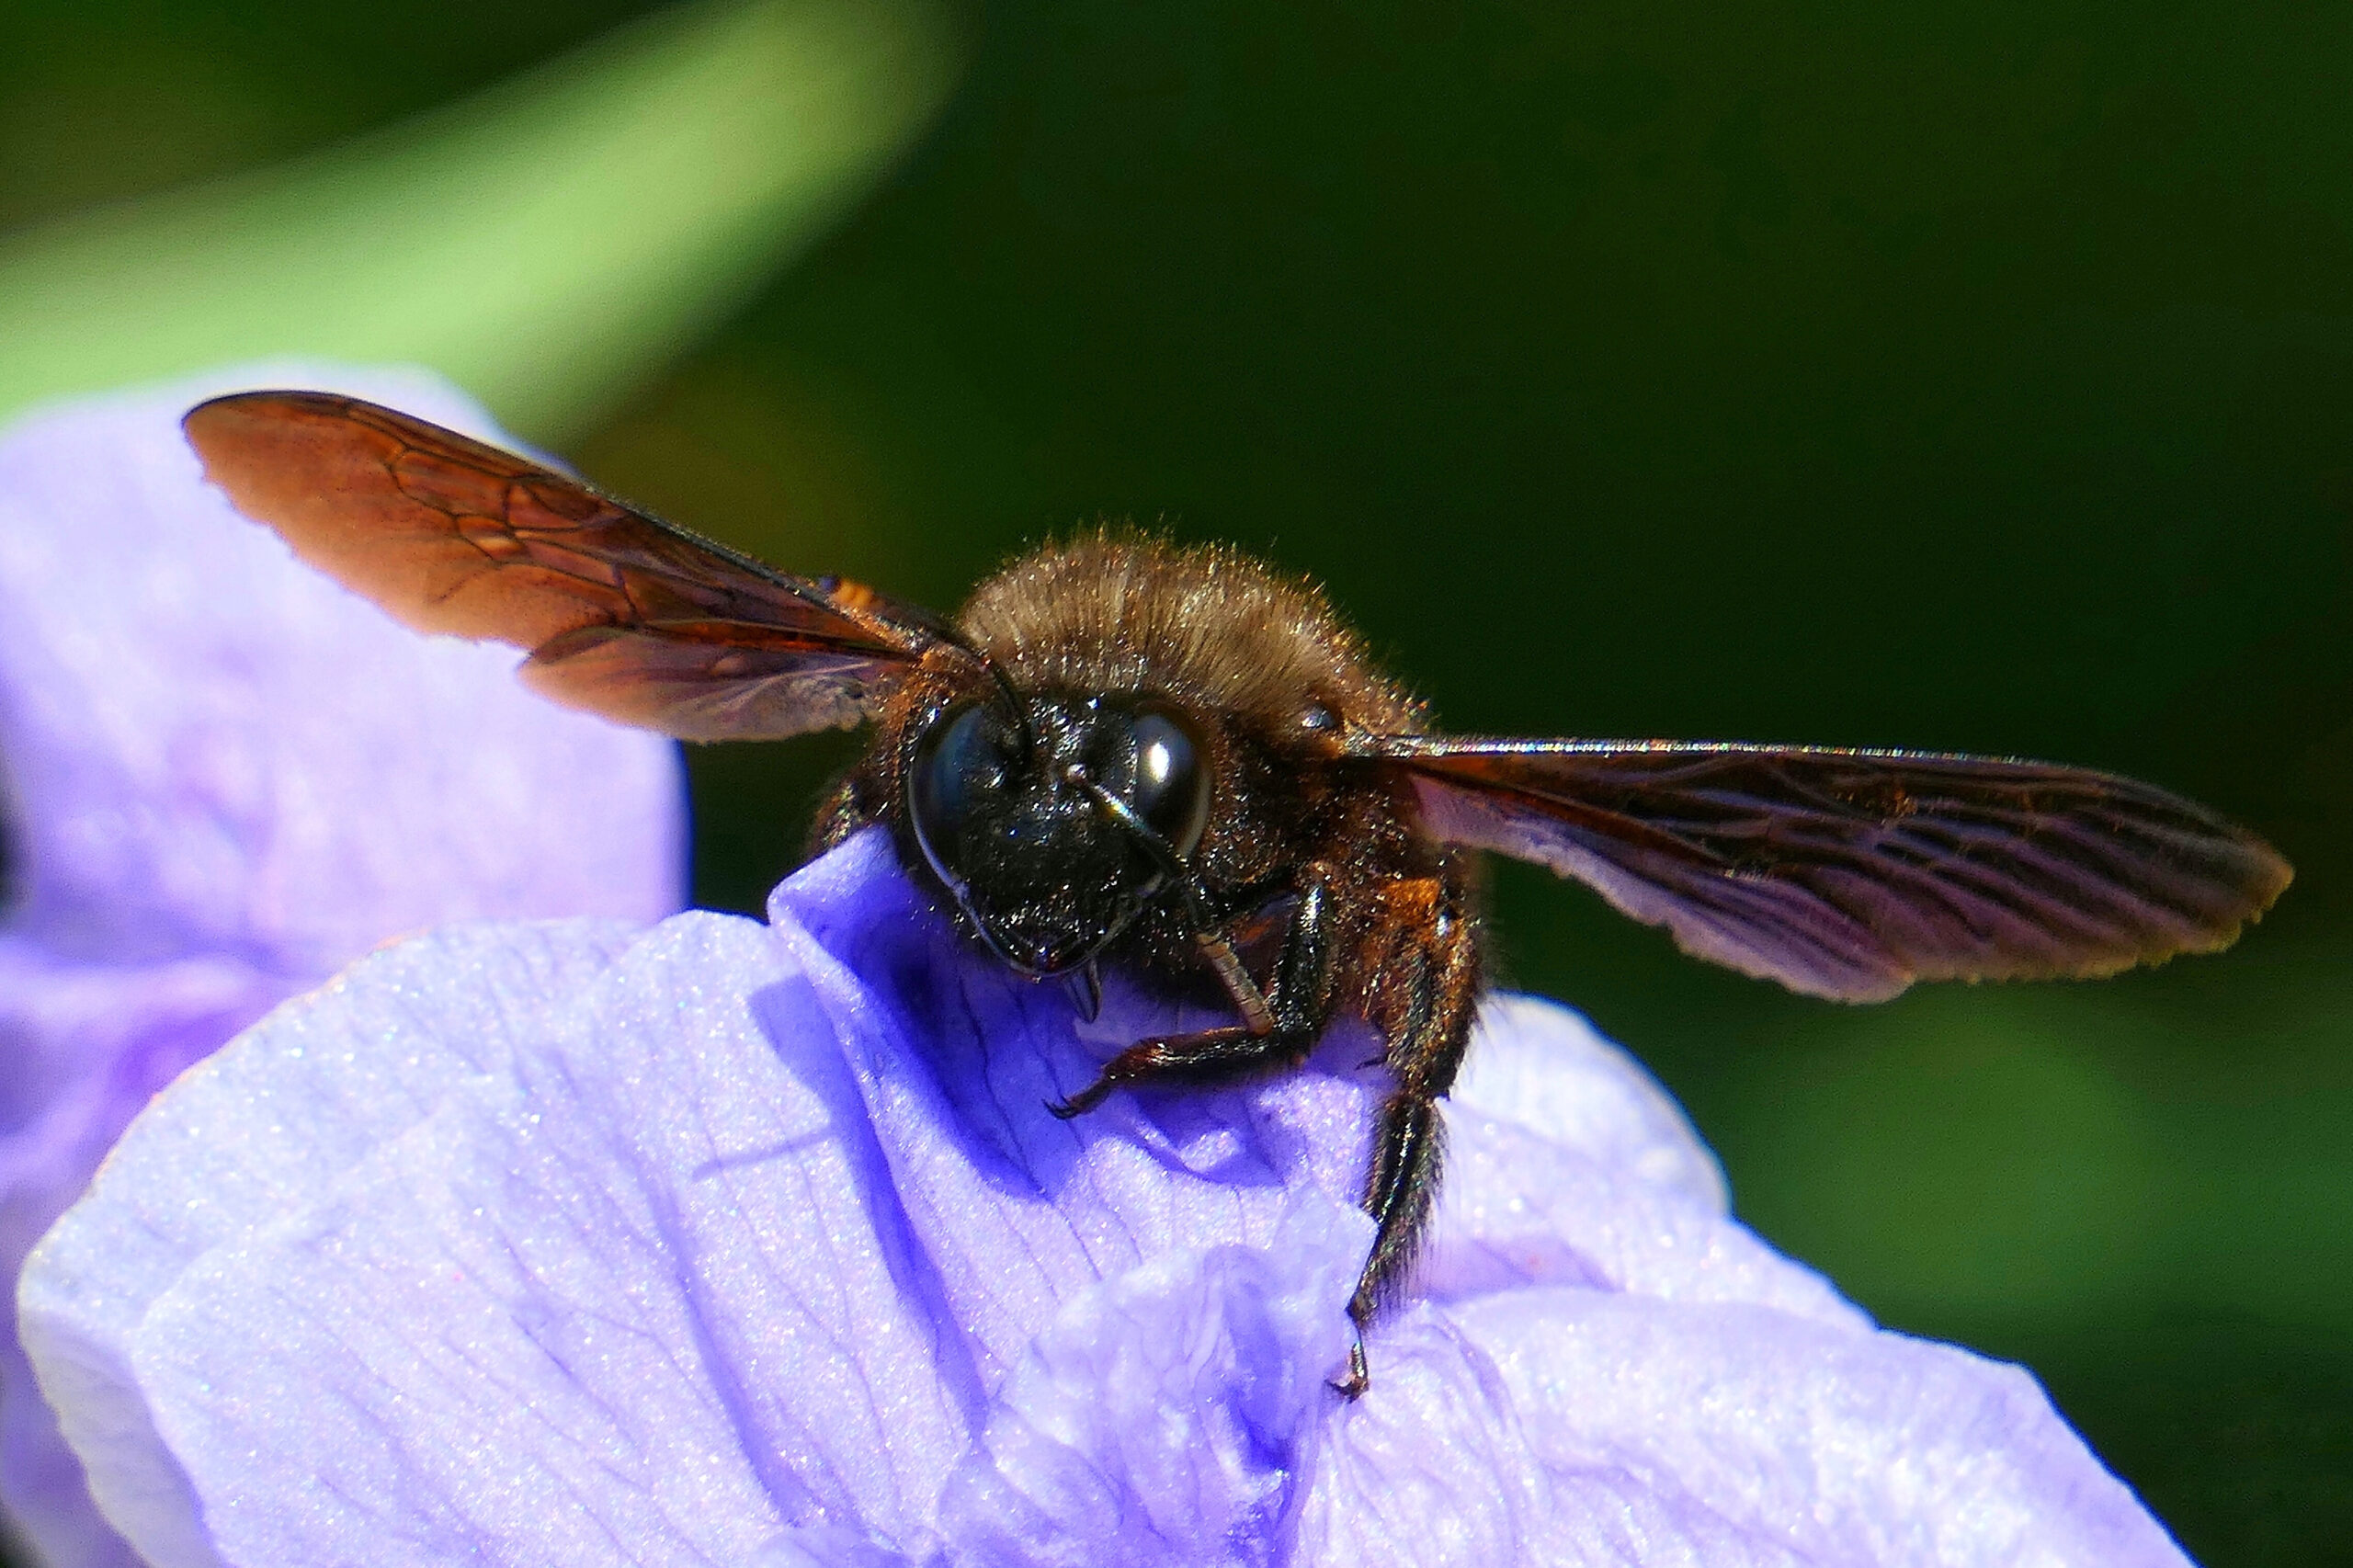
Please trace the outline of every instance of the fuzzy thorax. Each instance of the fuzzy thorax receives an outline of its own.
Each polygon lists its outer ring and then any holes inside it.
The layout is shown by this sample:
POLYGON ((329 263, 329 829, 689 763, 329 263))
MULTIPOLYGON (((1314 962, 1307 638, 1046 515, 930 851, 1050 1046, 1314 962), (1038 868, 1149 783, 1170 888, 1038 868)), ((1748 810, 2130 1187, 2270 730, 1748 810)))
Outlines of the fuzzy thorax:
POLYGON ((1217 546, 1180 546, 1144 535, 1106 530, 1038 551, 980 585, 960 617, 962 630, 1025 690, 1131 691, 1169 698, 1201 711, 1228 713, 1263 733, 1281 733, 1321 709, 1350 728, 1375 733, 1415 732, 1423 727, 1419 706, 1370 665, 1358 638, 1341 623, 1312 584, 1281 577, 1245 555, 1217 546))

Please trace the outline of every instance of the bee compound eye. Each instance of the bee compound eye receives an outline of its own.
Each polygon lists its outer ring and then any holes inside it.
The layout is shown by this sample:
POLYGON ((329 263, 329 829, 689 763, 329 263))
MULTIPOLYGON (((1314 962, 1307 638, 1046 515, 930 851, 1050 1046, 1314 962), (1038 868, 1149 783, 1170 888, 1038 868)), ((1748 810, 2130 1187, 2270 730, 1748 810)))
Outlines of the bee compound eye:
POLYGON ((1138 715, 1133 724, 1132 808, 1181 858, 1196 848, 1207 825, 1210 801, 1208 778, 1202 764, 1202 749, 1189 727, 1177 716, 1164 710, 1149 709, 1138 715))
POLYGON ((1008 749, 984 705, 970 704, 941 716, 918 741, 911 764, 907 786, 907 806, 917 842, 933 870, 950 887, 961 887, 965 880, 964 847, 978 805, 1005 788, 1011 762, 1008 749))

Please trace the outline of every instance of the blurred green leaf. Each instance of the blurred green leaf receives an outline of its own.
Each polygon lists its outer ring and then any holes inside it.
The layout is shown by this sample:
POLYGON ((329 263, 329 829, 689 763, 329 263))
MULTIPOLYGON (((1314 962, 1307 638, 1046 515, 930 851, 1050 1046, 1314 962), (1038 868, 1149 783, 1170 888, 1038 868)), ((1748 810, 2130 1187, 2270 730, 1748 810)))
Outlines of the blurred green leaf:
POLYGON ((429 117, 284 165, 47 224, 0 244, 0 417, 37 399, 168 375, 227 360, 286 354, 432 365, 484 399, 508 424, 542 440, 567 437, 609 410, 631 382, 746 296, 767 273, 821 232, 903 152, 943 101, 955 74, 956 36, 947 16, 921 0, 755 0, 669 11, 429 117))
POLYGON ((2341 1221, 2353 1202, 2353 1165, 2342 1136, 2353 1120, 2353 1016, 2344 1006, 2343 964, 2307 954, 2301 984, 2289 966, 2256 1002, 2206 1016, 2158 975, 2101 987, 1944 989, 1822 1025, 1787 1059, 1756 1059, 1722 1145, 1744 1215, 1902 1326, 1976 1341, 2014 1335, 2031 1324, 2091 1324, 2160 1306, 2186 1313, 2234 1313, 2340 1334, 2353 1324, 2353 1249, 2341 1221))
POLYGON ((1757 1095, 1758 1124, 1745 1130, 1744 1209, 1871 1304, 1902 1317, 1977 1317, 2088 1306, 2146 1285, 2153 1244, 2169 1219, 2162 1203, 2167 1157, 2158 1116, 2082 1037, 2117 1028, 2094 998, 2010 990, 1938 991, 1821 1028, 1813 1051, 1776 1074, 1772 1090, 1757 1095))

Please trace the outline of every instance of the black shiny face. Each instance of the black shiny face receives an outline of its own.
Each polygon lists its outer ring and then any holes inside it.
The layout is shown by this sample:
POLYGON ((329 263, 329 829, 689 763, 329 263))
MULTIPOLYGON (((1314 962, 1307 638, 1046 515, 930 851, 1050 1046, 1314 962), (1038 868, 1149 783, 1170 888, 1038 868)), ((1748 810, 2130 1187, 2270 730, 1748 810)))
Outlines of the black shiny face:
POLYGON ((999 958, 1026 975, 1049 975, 1074 969, 1095 956, 1155 899, 1198 845, 1208 819, 1209 786, 1202 746, 1182 720, 1167 707, 1062 697, 1029 702, 1028 742, 1004 702, 973 702, 947 709, 916 740, 906 780, 908 819, 926 859, 999 958))

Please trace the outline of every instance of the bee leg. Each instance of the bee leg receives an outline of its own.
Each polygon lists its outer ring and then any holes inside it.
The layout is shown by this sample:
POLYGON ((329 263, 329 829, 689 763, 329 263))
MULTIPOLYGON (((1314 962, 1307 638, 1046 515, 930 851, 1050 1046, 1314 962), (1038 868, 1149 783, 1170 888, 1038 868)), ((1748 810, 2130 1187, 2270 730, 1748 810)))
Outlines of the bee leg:
POLYGON ((1243 1025, 1142 1041, 1115 1056, 1092 1084, 1066 1100, 1048 1103, 1048 1109, 1064 1120, 1095 1108, 1120 1087, 1171 1078, 1199 1084, 1221 1082, 1280 1062, 1296 1063, 1305 1058, 1330 1016, 1332 983, 1332 899, 1319 879, 1304 888, 1289 922, 1268 993, 1262 994, 1220 937, 1217 942, 1257 1005, 1251 1006, 1221 969, 1245 1018, 1243 1025))
POLYGON ((1286 1057, 1295 1060, 1305 1053, 1298 1041, 1279 1032, 1254 1036, 1246 1027, 1229 1027, 1190 1034, 1145 1040, 1118 1054, 1088 1086, 1065 1100, 1048 1103, 1047 1108, 1059 1119, 1069 1119, 1098 1106, 1119 1087, 1166 1079, 1208 1083, 1240 1075, 1286 1057))
POLYGON ((1370 1386, 1361 1334, 1368 1324, 1397 1295, 1418 1251, 1441 1173, 1444 1129, 1436 1103, 1449 1088, 1459 1069, 1475 1010, 1480 977, 1475 926, 1463 911, 1463 891, 1451 874, 1397 884, 1386 897, 1374 937, 1376 950, 1367 1008, 1386 1041, 1385 1059, 1398 1084, 1380 1112, 1368 1174, 1364 1207, 1377 1223, 1374 1243, 1347 1308, 1358 1333, 1347 1371, 1332 1385, 1352 1400, 1370 1386))

